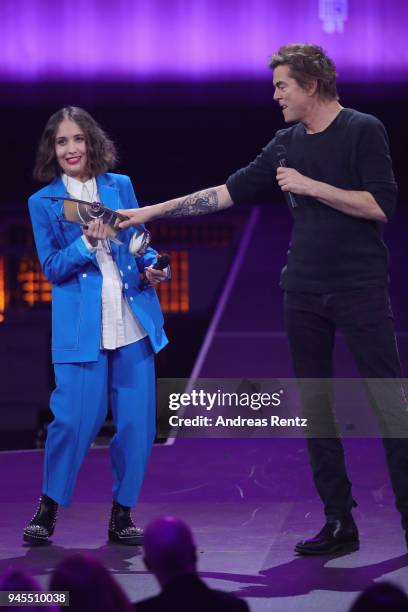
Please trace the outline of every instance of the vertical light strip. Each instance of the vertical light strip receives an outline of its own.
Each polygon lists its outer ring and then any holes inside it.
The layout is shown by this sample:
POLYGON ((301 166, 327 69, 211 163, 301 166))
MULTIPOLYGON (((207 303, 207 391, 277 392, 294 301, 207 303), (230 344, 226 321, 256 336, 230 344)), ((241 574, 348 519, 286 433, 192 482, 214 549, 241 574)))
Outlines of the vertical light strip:
POLYGON ((186 390, 187 394, 191 392, 197 379, 198 379, 205 360, 214 338, 218 325, 223 314, 243 261, 248 248, 251 242, 252 236, 258 221, 260 214, 258 207, 254 207, 251 211, 249 219, 247 224, 235 258, 215 309, 215 311, 199 353, 196 359, 186 390))
MULTIPOLYGON (((211 321, 207 331, 199 353, 194 364, 193 369, 184 392, 190 393, 200 375, 204 363, 214 338, 217 328, 226 306, 235 283, 248 248, 251 242, 252 236, 257 225, 260 214, 258 207, 254 207, 251 211, 249 219, 244 231, 238 250, 217 304, 211 321)), ((170 436, 164 445, 168 446, 173 445, 178 438, 170 436)))
POLYGON ((0 256, 0 323, 4 321, 4 314, 6 303, 6 299, 5 276, 5 267, 4 256, 0 256))

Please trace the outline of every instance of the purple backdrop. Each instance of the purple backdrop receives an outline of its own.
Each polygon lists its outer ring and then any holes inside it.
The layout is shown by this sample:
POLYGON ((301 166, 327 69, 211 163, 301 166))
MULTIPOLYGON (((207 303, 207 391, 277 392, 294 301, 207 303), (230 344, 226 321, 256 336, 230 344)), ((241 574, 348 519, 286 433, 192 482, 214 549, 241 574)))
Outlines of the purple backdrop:
POLYGON ((397 81, 408 77, 408 46, 406 42, 408 19, 408 1, 401 0, 293 0, 289 2, 269 0, 114 0, 0 0, 0 34, 2 51, 0 55, 0 79, 4 81, 23 81, 79 79, 112 80, 151 80, 174 79, 188 80, 238 78, 268 78, 267 59, 276 48, 285 43, 303 41, 321 43, 337 63, 340 79, 355 81, 397 81), (332 11, 341 18, 330 19, 332 11))

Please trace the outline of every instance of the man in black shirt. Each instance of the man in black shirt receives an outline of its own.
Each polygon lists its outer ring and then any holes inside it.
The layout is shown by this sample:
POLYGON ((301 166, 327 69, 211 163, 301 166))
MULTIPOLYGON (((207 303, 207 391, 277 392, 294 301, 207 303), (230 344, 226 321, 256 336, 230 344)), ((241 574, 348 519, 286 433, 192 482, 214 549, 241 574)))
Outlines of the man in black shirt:
POLYGON ((298 543, 294 549, 300 554, 324 554, 333 552, 357 550, 359 546, 358 532, 351 513, 354 502, 345 466, 343 447, 337 432, 333 411, 331 380, 335 329, 341 330, 363 378, 380 426, 397 507, 401 514, 408 545, 408 438, 407 404, 399 381, 401 372, 388 293, 388 254, 382 239, 382 226, 392 218, 396 204, 397 188, 393 175, 387 135, 382 123, 375 117, 342 107, 338 101, 335 66, 320 47, 313 45, 286 45, 271 57, 270 67, 274 70, 275 100, 281 107, 285 122, 296 125, 279 131, 253 162, 228 178, 226 184, 136 211, 123 211, 132 218, 123 227, 160 217, 207 214, 239 203, 264 199, 276 180, 286 196, 293 219, 293 228, 287 263, 282 272, 280 284, 285 293, 285 321, 296 376, 299 380, 303 410, 311 425, 307 441, 315 485, 324 505, 326 523, 316 537, 298 543))

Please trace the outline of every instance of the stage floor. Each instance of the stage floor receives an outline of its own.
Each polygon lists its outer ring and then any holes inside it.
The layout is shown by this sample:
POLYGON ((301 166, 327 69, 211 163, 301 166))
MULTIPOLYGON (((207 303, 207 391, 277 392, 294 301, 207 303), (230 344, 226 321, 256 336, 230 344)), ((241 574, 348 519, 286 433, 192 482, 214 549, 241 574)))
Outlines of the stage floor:
MULTIPOLYGON (((346 440, 345 445, 354 495, 359 504, 354 514, 360 530, 361 548, 359 552, 339 557, 299 558, 293 552, 293 546, 299 540, 318 531, 323 522, 320 504, 312 486, 304 440, 180 440, 171 446, 155 445, 141 500, 134 514, 137 524, 144 525, 154 517, 163 514, 178 515, 191 525, 198 545, 200 574, 210 585, 245 597, 253 610, 301 610, 305 612, 321 609, 344 612, 360 590, 376 581, 390 579, 408 590, 408 557, 385 466, 381 443, 376 440, 346 440)), ((42 451, 2 452, 0 458, 2 480, 0 512, 0 572, 9 567, 29 569, 46 588, 50 573, 60 559, 74 552, 85 551, 97 556, 116 577, 134 602, 159 591, 155 579, 144 568, 141 549, 108 544, 106 540, 107 522, 110 509, 110 462, 108 449, 91 449, 83 467, 72 506, 61 510, 52 545, 42 548, 26 548, 22 542, 22 529, 33 514, 40 490, 42 451)))

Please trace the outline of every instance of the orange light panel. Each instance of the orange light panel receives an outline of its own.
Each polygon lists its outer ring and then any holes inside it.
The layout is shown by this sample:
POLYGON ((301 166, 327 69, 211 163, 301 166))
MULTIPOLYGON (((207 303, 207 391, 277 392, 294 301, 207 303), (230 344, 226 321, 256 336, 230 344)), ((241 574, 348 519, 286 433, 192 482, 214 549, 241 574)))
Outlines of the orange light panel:
POLYGON ((31 306, 35 303, 51 302, 51 285, 44 275, 39 264, 38 260, 24 257, 20 260, 19 272, 17 277, 21 287, 23 300, 30 306, 31 306))
POLYGON ((160 283, 158 287, 158 294, 163 312, 180 313, 189 312, 189 294, 188 271, 188 251, 168 251, 171 261, 171 270, 172 276, 171 281, 160 283))

